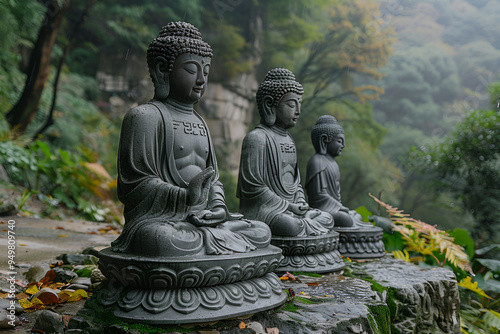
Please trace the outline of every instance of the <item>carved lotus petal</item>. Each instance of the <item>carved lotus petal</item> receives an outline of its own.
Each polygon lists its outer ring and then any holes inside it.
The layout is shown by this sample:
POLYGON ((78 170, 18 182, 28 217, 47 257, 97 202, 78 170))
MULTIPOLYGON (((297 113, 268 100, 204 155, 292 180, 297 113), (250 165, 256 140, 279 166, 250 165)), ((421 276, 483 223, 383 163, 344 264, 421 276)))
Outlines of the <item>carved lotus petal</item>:
POLYGON ((175 291, 175 296, 172 303, 172 307, 177 311, 184 314, 188 314, 194 312, 200 305, 200 297, 197 289, 180 289, 175 291))

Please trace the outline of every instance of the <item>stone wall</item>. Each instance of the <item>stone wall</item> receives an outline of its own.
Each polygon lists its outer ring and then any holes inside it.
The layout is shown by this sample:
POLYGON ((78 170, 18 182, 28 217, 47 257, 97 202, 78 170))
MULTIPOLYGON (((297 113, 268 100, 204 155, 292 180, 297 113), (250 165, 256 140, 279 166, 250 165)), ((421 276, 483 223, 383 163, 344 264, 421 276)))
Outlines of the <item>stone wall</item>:
POLYGON ((221 167, 229 169, 235 177, 238 171, 241 152, 241 144, 244 137, 249 131, 255 106, 255 95, 258 85, 254 75, 242 74, 235 79, 223 84, 211 82, 208 85, 203 97, 195 108, 205 119, 209 127, 215 146, 215 148, 221 167))

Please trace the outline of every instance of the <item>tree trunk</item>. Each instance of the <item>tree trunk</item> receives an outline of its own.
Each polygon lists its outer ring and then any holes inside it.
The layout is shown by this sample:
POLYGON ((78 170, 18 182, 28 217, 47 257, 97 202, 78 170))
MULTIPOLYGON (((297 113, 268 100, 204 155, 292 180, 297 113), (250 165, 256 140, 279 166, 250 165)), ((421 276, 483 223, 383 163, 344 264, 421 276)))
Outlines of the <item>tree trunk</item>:
POLYGON ((90 0, 85 9, 82 13, 79 20, 75 26, 70 36, 67 44, 62 55, 58 65, 56 75, 54 79, 53 88, 53 95, 50 109, 47 117, 44 123, 40 129, 36 133, 32 138, 33 141, 48 128, 54 124, 53 116, 57 98, 58 85, 61 72, 67 56, 70 51, 80 29, 87 18, 90 10, 93 5, 97 0, 90 0))
POLYGON ((56 0, 51 0, 47 6, 47 11, 38 36, 37 40, 30 57, 29 72, 25 84, 24 90, 22 95, 14 107, 6 114, 6 118, 10 125, 11 129, 15 129, 16 137, 22 135, 34 117, 38 110, 42 94, 50 72, 50 55, 64 14, 69 6, 69 0, 64 1, 63 7, 59 7, 56 0))

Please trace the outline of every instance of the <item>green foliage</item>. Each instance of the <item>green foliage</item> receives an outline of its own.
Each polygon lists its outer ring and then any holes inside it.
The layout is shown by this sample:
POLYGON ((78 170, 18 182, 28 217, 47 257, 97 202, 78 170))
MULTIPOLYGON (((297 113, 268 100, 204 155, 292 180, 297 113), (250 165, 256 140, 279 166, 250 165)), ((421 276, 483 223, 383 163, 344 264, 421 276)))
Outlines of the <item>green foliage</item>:
POLYGON ((212 14, 208 12, 204 20, 206 25, 212 28, 204 35, 204 39, 211 45, 214 50, 217 50, 217 56, 212 59, 210 80, 218 82, 234 78, 237 74, 249 72, 253 65, 250 61, 245 59, 244 54, 247 48, 247 43, 241 32, 241 28, 227 23, 224 21, 218 21, 216 17, 212 14))
POLYGON ((328 19, 326 25, 319 27, 325 32, 322 39, 313 41, 308 47, 305 59, 299 62, 299 66, 296 72, 298 81, 305 85, 305 93, 303 105, 303 109, 318 109, 332 101, 337 101, 348 97, 358 100, 363 103, 367 100, 378 99, 385 89, 373 84, 355 85, 355 79, 357 75, 376 80, 380 80, 384 75, 377 70, 386 64, 389 55, 393 52, 391 45, 394 41, 394 32, 392 28, 378 24, 379 4, 374 1, 342 1, 336 6, 327 6, 324 12, 328 19))
POLYGON ((0 162, 6 170, 12 182, 24 186, 27 190, 19 205, 21 209, 28 195, 35 193, 48 195, 71 209, 76 209, 86 214, 86 218, 94 220, 103 220, 105 211, 90 201, 94 196, 96 189, 101 183, 98 176, 86 167, 84 158, 72 153, 59 149, 53 150, 44 142, 38 140, 27 148, 23 148, 10 141, 0 141, 0 162))
POLYGON ((461 316, 462 327, 465 333, 498 333, 500 329, 500 276, 500 262, 498 258, 500 247, 499 243, 476 250, 472 266, 475 272, 474 283, 469 276, 458 284, 468 290, 461 290, 461 297, 462 303, 461 316))
POLYGON ((461 201, 466 209, 470 211, 474 217, 476 222, 473 233, 477 237, 483 236, 485 240, 496 241, 499 237, 496 232, 495 225, 500 219, 500 214, 497 209, 500 203, 500 195, 496 186, 500 181, 500 159, 498 148, 500 144, 500 116, 497 111, 478 110, 469 114, 457 127, 455 131, 440 144, 430 148, 428 152, 420 151, 413 151, 413 160, 423 160, 427 162, 423 169, 427 173, 434 173, 439 187, 451 190, 461 201))
POLYGON ((372 196, 377 203, 386 209, 391 219, 395 225, 393 234, 390 239, 390 243, 386 243, 386 233, 384 237, 385 249, 392 252, 395 257, 408 262, 434 264, 442 266, 447 265, 452 269, 460 281, 459 286, 463 288, 461 292, 461 328, 463 333, 498 333, 500 320, 500 282, 499 278, 500 270, 500 260, 497 260, 500 252, 500 245, 493 245, 474 251, 474 242, 466 230, 457 228, 452 232, 448 233, 410 217, 402 211, 387 204, 372 196), (401 248, 395 249, 396 239, 400 239, 401 248))

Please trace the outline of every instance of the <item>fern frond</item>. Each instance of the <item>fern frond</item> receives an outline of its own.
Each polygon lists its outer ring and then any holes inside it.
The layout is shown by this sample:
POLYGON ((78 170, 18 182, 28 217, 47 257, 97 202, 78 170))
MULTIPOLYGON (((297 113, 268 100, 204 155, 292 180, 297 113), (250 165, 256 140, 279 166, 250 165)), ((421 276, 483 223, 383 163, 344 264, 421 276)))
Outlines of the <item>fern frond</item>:
POLYGON ((473 274, 470 264, 469 258, 462 247, 454 243, 454 238, 449 236, 449 234, 437 228, 436 225, 431 225, 411 217, 403 211, 383 202, 374 196, 369 194, 379 205, 385 208, 391 220, 395 225, 394 230, 401 234, 404 242, 407 246, 407 250, 417 252, 423 255, 427 255, 433 257, 436 261, 442 265, 434 254, 437 251, 445 256, 445 260, 452 265, 461 269, 471 274, 473 274))

